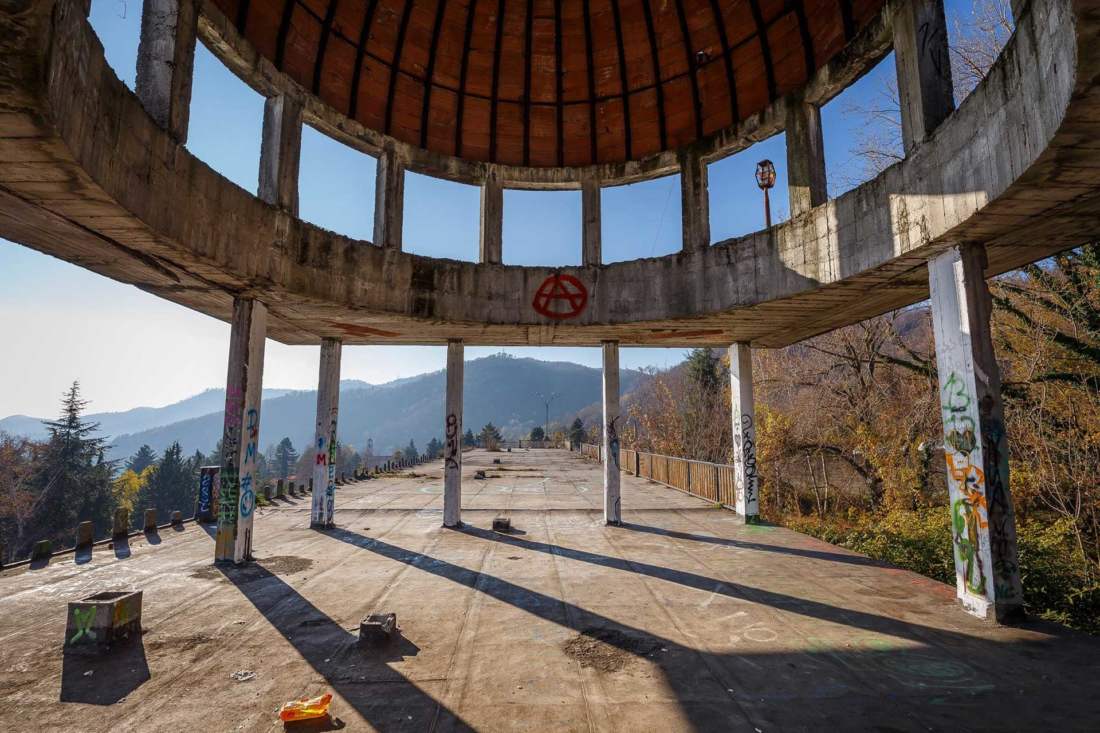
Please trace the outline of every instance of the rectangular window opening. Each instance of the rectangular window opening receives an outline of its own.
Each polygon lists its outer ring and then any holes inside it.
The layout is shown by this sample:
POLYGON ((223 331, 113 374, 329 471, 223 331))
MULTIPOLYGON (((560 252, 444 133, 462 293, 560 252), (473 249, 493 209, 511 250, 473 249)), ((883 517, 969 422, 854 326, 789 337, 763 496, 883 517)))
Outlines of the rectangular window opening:
POLYGON ((404 251, 426 256, 473 262, 479 260, 480 222, 480 187, 410 172, 405 173, 404 217, 402 238, 404 251))
POLYGON ((305 124, 303 128, 299 176, 299 208, 301 218, 325 229, 362 241, 372 241, 373 235, 376 159, 349 146, 305 124))
POLYGON ((708 164, 708 182, 711 243, 718 243, 766 229, 766 215, 764 195, 757 182, 756 172, 759 162, 770 160, 776 171, 775 184, 768 192, 772 226, 789 219, 786 140, 785 134, 780 133, 725 158, 708 164))
POLYGON ((631 184, 603 188, 601 192, 601 236, 602 260, 604 264, 672 254, 682 250, 682 216, 680 174, 671 175, 631 184))
POLYGON ((580 190, 556 191, 504 189, 503 237, 503 263, 507 265, 546 266, 580 266, 582 259, 581 231, 582 227, 581 194, 580 190))
POLYGON ((259 165, 265 98, 240 79, 207 49, 203 43, 197 42, 196 47, 192 94, 186 147, 197 157, 238 186, 254 194, 258 191, 259 165))

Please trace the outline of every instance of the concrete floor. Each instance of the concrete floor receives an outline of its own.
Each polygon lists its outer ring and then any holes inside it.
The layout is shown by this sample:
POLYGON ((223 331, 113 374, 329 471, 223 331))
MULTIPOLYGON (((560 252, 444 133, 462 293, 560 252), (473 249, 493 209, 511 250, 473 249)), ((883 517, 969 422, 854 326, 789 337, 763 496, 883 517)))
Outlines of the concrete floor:
POLYGON ((623 475, 624 527, 602 526, 600 469, 562 451, 499 454, 503 467, 492 467, 490 453, 467 453, 464 473, 487 468, 491 479, 464 481, 464 531, 441 529, 441 465, 417 468, 427 475, 367 481, 337 490, 337 530, 308 530, 308 497, 260 511, 255 530, 258 563, 241 569, 215 569, 211 536, 196 525, 131 543, 129 558, 97 547, 91 561, 77 566, 70 555, 43 568, 7 570, 0 577, 0 730, 278 731, 277 708, 286 699, 332 691, 334 724, 352 730, 676 731, 681 730, 1097 730, 1100 713, 1100 641, 1050 627, 998 628, 972 619, 953 603, 954 589, 784 529, 738 525, 733 514, 665 487, 623 475), (67 601, 98 591, 131 586, 144 589, 144 638, 96 662, 61 655, 67 601), (396 611, 402 637, 388 649, 364 653, 355 644, 358 620, 374 611, 396 611), (504 536, 487 530, 497 513, 509 514, 518 533, 504 536), (255 670, 252 682, 231 681, 235 670, 255 670))

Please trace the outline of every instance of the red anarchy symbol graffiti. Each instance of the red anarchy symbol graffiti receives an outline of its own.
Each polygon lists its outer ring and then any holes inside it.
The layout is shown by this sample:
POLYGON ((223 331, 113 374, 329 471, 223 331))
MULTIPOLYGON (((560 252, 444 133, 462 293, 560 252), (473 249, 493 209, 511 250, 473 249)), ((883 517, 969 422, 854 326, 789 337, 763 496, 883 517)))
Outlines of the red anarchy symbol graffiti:
POLYGON ((584 309, 587 303, 588 295, 587 289, 581 281, 572 275, 558 273, 550 276, 541 284, 535 294, 532 306, 537 313, 549 318, 559 320, 573 318, 580 314, 584 309))

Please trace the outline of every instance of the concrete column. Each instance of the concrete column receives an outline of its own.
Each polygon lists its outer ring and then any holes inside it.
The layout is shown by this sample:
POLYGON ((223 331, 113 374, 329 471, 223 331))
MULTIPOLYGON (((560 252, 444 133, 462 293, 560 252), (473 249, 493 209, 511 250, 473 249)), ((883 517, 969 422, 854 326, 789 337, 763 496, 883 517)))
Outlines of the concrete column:
POLYGON ((621 523, 620 472, 620 443, 618 431, 620 415, 619 345, 617 341, 602 341, 603 368, 602 372, 603 436, 602 444, 604 488, 604 517, 607 524, 616 525, 621 523))
POLYGON ((601 191, 599 182, 595 177, 585 176, 582 180, 582 266, 598 266, 602 264, 602 233, 601 210, 601 191))
POLYGON ((787 107, 786 126, 787 172, 788 180, 790 215, 792 219, 825 202, 828 198, 822 128, 819 107, 793 98, 787 107))
POLYGON ((932 133, 954 109, 954 105, 946 20, 942 0, 909 0, 899 6, 893 20, 894 44, 904 150, 908 154, 932 133))
POLYGON ((503 189, 495 173, 491 173, 482 184, 480 195, 480 251, 479 262, 493 264, 500 264, 502 260, 503 237, 502 233, 503 219, 503 189))
POLYGON ((221 562, 241 562, 251 559, 253 514, 256 504, 255 472, 259 441, 259 429, 266 320, 266 306, 254 299, 237 297, 234 301, 225 404, 219 510, 215 560, 221 562))
POLYGON ((463 388, 464 348, 462 341, 449 341, 447 353, 445 439, 444 450, 444 527, 461 527, 461 491, 463 388))
POLYGON ((266 98, 264 111, 258 193, 261 200, 297 215, 299 206, 298 184, 302 131, 302 105, 284 95, 266 98))
POLYGON ((680 149, 678 154, 681 176, 682 221, 683 235, 683 251, 705 250, 710 244, 709 209, 708 177, 706 164, 695 149, 680 149))
POLYGON ((374 230, 374 244, 386 248, 402 249, 402 232, 405 166, 403 162, 392 148, 386 147, 377 158, 375 195, 374 230))
POLYGON ((135 92, 147 113, 179 143, 184 144, 187 139, 197 25, 197 13, 193 0, 144 0, 138 53, 135 92))
POLYGON ((334 522, 334 505, 336 470, 339 390, 342 343, 338 338, 324 338, 321 342, 316 416, 314 473, 313 480, 315 485, 325 489, 313 492, 311 508, 311 527, 317 528, 332 527, 334 522))
POLYGON ((759 512, 759 482, 756 459, 755 421, 751 347, 746 343, 735 343, 729 347, 730 373, 731 380, 733 455, 735 486, 735 511, 747 523, 757 523, 759 512))
POLYGON ((1009 621, 1023 616, 1022 589, 1018 563, 1014 512, 1009 486, 1008 446, 1004 423, 1000 379, 990 332, 991 299, 985 279, 986 254, 982 245, 958 245, 929 261, 929 277, 944 435, 944 447, 951 514, 958 599, 970 613, 987 619, 991 609, 998 621, 1009 621))

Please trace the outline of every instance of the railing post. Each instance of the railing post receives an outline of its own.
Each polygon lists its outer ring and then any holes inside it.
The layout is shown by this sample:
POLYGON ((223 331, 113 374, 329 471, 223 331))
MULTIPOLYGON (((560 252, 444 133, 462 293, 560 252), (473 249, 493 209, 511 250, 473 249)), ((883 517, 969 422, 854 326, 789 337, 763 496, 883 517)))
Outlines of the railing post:
POLYGON ((919 144, 930 136, 954 109, 953 90, 947 27, 943 0, 908 0, 900 4, 893 18, 894 45, 904 149, 907 155, 919 144))

